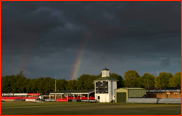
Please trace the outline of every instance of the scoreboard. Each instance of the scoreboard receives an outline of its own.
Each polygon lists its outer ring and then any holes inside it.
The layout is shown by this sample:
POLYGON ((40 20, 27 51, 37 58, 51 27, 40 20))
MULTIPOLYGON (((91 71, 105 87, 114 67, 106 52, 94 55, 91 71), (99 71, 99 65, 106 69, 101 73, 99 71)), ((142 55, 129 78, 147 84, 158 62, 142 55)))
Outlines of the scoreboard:
POLYGON ((108 81, 99 81, 97 82, 96 83, 96 93, 108 93, 108 81))

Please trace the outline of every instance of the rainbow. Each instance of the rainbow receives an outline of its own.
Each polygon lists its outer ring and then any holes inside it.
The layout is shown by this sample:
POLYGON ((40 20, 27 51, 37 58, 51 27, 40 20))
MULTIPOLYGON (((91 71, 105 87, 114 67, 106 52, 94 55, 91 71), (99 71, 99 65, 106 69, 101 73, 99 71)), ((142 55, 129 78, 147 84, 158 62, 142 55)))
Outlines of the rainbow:
POLYGON ((28 49, 32 49, 32 44, 29 46, 24 46, 26 45, 23 46, 22 55, 20 59, 20 64, 17 72, 19 73, 21 69, 22 72, 23 70, 25 74, 26 63, 29 61, 30 57, 31 51, 25 51, 28 49))
POLYGON ((75 61, 73 69, 71 75, 71 80, 73 80, 77 78, 78 76, 78 72, 79 74, 81 64, 85 50, 86 47, 88 42, 89 38, 91 38, 91 36, 92 32, 90 31, 89 30, 86 34, 86 36, 85 40, 84 40, 82 45, 81 46, 79 50, 81 52, 79 52, 75 61))

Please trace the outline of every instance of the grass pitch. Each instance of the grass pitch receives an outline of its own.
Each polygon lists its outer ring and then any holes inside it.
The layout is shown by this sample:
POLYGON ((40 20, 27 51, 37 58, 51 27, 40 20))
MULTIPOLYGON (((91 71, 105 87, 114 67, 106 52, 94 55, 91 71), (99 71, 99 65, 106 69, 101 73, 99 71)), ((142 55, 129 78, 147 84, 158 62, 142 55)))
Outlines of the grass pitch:
POLYGON ((1 111, 2 115, 180 115, 181 113, 181 105, 179 104, 137 104, 117 103, 98 103, 78 102, 41 102, 37 103, 27 102, 22 101, 20 102, 1 102, 1 111))

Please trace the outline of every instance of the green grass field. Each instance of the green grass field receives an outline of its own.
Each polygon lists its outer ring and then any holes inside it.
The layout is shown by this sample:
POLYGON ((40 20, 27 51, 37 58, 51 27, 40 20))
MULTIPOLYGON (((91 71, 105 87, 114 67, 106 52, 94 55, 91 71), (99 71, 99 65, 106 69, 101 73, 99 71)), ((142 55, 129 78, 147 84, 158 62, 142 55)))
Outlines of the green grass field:
POLYGON ((23 102, 1 102, 1 109, 2 115, 140 115, 180 115, 181 113, 181 105, 179 104, 137 104, 117 103, 97 103, 77 102, 41 102, 37 103, 27 102, 21 101, 23 102))

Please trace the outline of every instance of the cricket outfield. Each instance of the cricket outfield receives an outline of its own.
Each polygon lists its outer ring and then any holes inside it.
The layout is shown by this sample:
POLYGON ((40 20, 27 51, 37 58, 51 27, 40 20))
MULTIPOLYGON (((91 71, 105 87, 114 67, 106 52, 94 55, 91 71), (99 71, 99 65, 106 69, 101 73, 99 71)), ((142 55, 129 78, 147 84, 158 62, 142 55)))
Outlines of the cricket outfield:
POLYGON ((1 102, 1 111, 2 115, 180 115, 181 113, 181 104, 137 104, 117 103, 98 103, 78 102, 42 102, 36 103, 20 101, 15 101, 17 102, 1 102))

